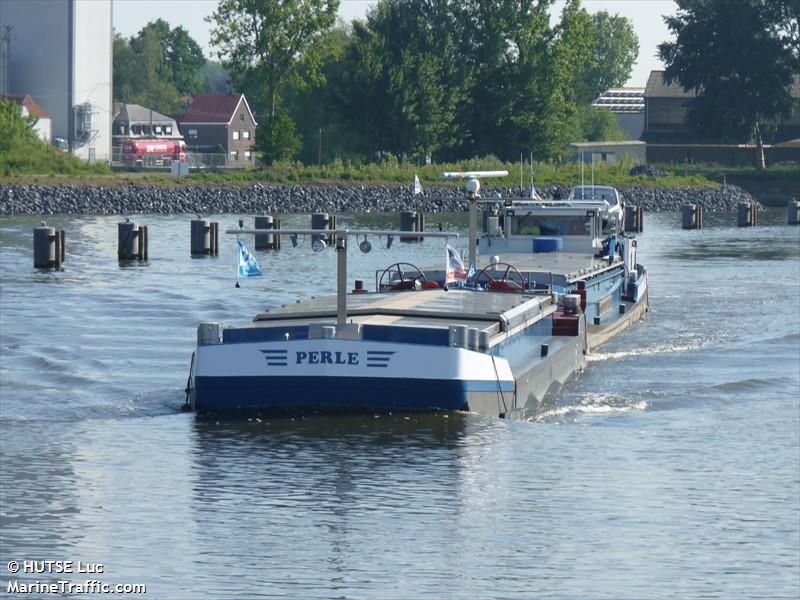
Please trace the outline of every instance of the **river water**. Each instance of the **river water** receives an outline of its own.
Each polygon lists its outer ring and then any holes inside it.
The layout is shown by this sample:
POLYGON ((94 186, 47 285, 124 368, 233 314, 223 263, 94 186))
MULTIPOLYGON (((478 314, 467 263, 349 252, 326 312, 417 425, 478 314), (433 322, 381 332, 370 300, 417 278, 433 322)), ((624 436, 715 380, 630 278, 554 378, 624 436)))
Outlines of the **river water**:
MULTIPOLYGON (((682 231, 678 214, 647 214, 639 258, 649 268, 651 311, 645 321, 595 352, 585 372, 558 391, 532 421, 509 421, 459 414, 204 421, 180 410, 198 320, 244 321, 263 308, 334 291, 334 252, 312 253, 309 242, 276 253, 256 252, 266 275, 235 287, 234 242, 223 238, 219 258, 189 258, 189 217, 145 215, 134 219, 150 226, 150 262, 121 266, 116 259, 116 217, 54 216, 50 223, 66 229, 68 258, 61 273, 32 269, 32 217, 0 218, 0 584, 4 595, 10 582, 98 579, 107 584, 146 584, 146 598, 583 599, 798 598, 800 580, 800 228, 787 226, 785 210, 762 212, 758 228, 738 229, 733 214, 707 214, 704 231, 682 231), (102 564, 103 574, 9 573, 9 561, 68 560, 102 564)), ((399 244, 364 255, 351 249, 350 280, 360 276, 372 289, 375 270, 402 259, 426 265, 444 262, 443 242, 430 239, 422 244, 399 244)), ((371 215, 342 220, 353 226, 394 227, 392 217, 371 215)), ((430 215, 428 221, 465 231, 465 215, 430 215)), ((308 226, 308 217, 286 217, 284 226, 308 226)), ((234 226, 239 215, 220 215, 220 229, 234 226)))

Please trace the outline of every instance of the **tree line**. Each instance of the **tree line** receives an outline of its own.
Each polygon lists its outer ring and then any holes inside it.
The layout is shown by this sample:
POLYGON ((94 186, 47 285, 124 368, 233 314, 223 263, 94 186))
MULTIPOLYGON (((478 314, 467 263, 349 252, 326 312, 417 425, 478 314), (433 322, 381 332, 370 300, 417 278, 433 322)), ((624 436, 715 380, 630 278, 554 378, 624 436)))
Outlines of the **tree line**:
POLYGON ((117 36, 114 43, 114 96, 116 101, 135 102, 168 114, 180 113, 193 93, 212 90, 213 74, 223 72, 229 89, 246 94, 260 124, 255 143, 264 163, 297 158, 307 163, 328 162, 336 158, 373 161, 389 155, 414 160, 447 161, 492 154, 504 159, 519 158, 520 153, 539 159, 556 159, 570 141, 625 138, 610 112, 591 108, 591 101, 607 88, 624 84, 638 55, 638 42, 629 19, 604 12, 589 14, 578 0, 569 0, 555 25, 551 25, 552 0, 529 1, 517 0, 380 0, 363 19, 346 24, 336 20, 339 0, 221 0, 212 17, 212 45, 221 63, 209 62, 183 27, 172 28, 162 19, 149 24, 130 40, 117 36))
POLYGON ((706 137, 711 136, 717 141, 731 142, 754 141, 757 148, 756 167, 765 168, 764 139, 776 130, 779 121, 791 116, 794 108, 800 117, 800 105, 791 93, 794 82, 800 79, 800 0, 676 0, 678 7, 676 15, 664 18, 675 39, 659 45, 659 53, 666 66, 666 79, 695 92, 696 96, 689 101, 687 120, 692 130, 706 137))
POLYGON ((639 50, 630 20, 605 13, 590 15, 577 0, 568 1, 555 27, 551 25, 550 13, 554 0, 529 1, 511 0, 380 0, 365 17, 346 26, 335 22, 338 0, 222 0, 212 18, 212 41, 237 87, 249 93, 261 108, 262 129, 257 136, 258 148, 266 162, 288 159, 296 154, 306 163, 353 156, 372 161, 388 154, 413 160, 449 161, 490 154, 506 159, 532 154, 539 159, 556 159, 570 140, 624 138, 611 114, 591 108, 590 103, 603 89, 626 82, 639 50))
MULTIPOLYGON (((560 14, 551 16, 555 0, 379 0, 363 19, 346 24, 336 20, 340 0, 221 0, 208 21, 212 26, 211 44, 218 62, 208 61, 186 31, 156 20, 128 41, 117 36, 114 47, 114 98, 147 105, 166 114, 180 112, 191 94, 223 88, 245 93, 259 123, 255 147, 264 163, 297 159, 307 164, 343 159, 374 161, 391 156, 416 161, 456 161, 490 154, 507 161, 530 156, 537 160, 559 160, 569 142, 625 138, 610 112, 591 107, 591 101, 608 88, 622 85, 628 78, 640 48, 629 19, 604 12, 590 14, 578 0, 568 0, 560 14)), ((669 79, 697 92, 690 106, 690 125, 718 139, 757 140, 792 110, 791 81, 799 69, 797 0, 677 0, 678 14, 665 20, 677 39, 659 46, 669 79)))
POLYGON ((113 97, 115 102, 139 104, 168 115, 176 115, 184 112, 192 96, 201 92, 226 93, 229 89, 227 72, 221 63, 208 60, 204 55, 200 46, 182 26, 172 28, 162 18, 149 23, 136 35, 127 39, 116 33, 113 43, 113 97))

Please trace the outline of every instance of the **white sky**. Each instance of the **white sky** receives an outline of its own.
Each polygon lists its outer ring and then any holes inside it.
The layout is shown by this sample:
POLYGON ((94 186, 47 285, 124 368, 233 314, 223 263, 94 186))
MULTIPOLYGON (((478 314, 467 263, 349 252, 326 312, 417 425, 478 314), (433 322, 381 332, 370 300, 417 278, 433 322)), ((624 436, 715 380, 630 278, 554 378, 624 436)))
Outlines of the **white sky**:
MULTIPOLYGON (((116 31, 126 37, 134 35, 148 22, 161 17, 173 27, 182 25, 201 46, 206 54, 210 54, 209 41, 211 25, 204 21, 204 17, 211 15, 217 4, 217 0, 113 0, 113 24, 116 31)), ((628 17, 633 23, 640 45, 639 58, 626 85, 644 87, 650 70, 664 67, 656 57, 658 44, 668 39, 669 33, 661 16, 675 13, 676 5, 673 0, 583 0, 584 7, 591 12, 605 10, 610 13, 628 17)), ((363 18, 369 6, 374 4, 376 0, 341 0, 339 16, 346 21, 356 18, 363 18)), ((566 0, 557 0, 552 10, 553 17, 560 14, 566 0)))

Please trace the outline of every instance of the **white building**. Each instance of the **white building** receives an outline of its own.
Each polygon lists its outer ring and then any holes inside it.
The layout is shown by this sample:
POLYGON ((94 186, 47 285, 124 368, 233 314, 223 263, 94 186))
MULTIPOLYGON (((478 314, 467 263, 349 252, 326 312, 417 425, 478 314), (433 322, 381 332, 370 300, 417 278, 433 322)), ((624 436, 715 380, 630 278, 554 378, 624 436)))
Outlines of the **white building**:
POLYGON ((588 142, 571 143, 574 153, 575 159, 589 164, 600 163, 614 163, 629 159, 634 165, 646 164, 646 142, 635 140, 626 141, 588 142))
POLYGON ((645 88, 625 87, 627 88, 612 88, 606 91, 591 104, 595 107, 608 109, 615 115, 621 128, 629 140, 638 140, 644 131, 645 119, 645 105, 644 96, 645 88))
POLYGON ((16 103, 20 108, 21 114, 26 117, 32 116, 37 119, 34 130, 41 139, 49 144, 52 139, 52 125, 50 117, 43 108, 30 97, 29 94, 24 96, 0 96, 0 99, 7 99, 16 103))
POLYGON ((0 30, 7 32, 6 55, 8 72, 7 91, 9 95, 30 95, 46 110, 52 121, 52 137, 66 139, 73 154, 85 160, 107 161, 111 159, 112 89, 112 59, 113 37, 111 0, 1 0, 0 5, 0 30))

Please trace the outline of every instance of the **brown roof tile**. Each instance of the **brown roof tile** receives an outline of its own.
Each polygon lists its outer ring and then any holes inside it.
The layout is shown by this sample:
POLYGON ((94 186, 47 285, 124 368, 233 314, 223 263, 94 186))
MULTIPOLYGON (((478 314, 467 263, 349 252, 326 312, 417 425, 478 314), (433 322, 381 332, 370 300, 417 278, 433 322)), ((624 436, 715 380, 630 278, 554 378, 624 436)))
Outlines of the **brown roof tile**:
POLYGON ((32 114, 40 118, 50 118, 47 112, 29 95, 8 95, 4 97, 13 101, 17 104, 26 108, 30 114, 32 114))
POLYGON ((645 89, 644 97, 669 98, 692 98, 696 95, 693 91, 684 89, 679 83, 675 82, 667 84, 664 78, 664 70, 651 70, 645 89))
MULTIPOLYGON (((670 98, 693 98, 696 94, 690 90, 685 90, 677 81, 671 84, 667 84, 664 79, 664 70, 652 70, 649 75, 644 94, 645 97, 670 98)), ((792 81, 791 96, 795 99, 800 99, 800 75, 795 75, 792 81)))
POLYGON ((208 93, 196 95, 186 113, 181 120, 182 123, 226 123, 230 122, 238 105, 243 96, 242 94, 215 94, 208 93))

